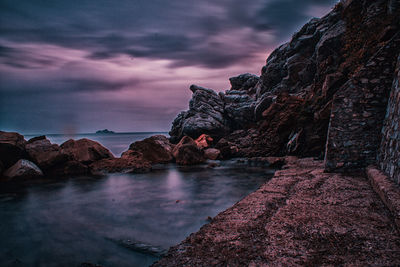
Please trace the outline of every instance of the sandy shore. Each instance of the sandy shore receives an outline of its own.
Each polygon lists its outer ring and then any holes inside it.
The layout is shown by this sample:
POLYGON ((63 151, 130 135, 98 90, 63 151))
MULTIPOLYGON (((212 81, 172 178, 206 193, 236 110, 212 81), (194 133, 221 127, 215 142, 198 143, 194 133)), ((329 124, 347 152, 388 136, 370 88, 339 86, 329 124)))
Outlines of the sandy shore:
POLYGON ((170 249, 167 255, 153 266, 318 266, 325 265, 364 266, 368 265, 383 266, 400 266, 400 236, 392 215, 372 188, 366 176, 348 176, 323 172, 322 162, 309 159, 293 160, 284 169, 276 172, 275 176, 256 191, 214 218, 212 222, 204 226, 196 233, 192 234, 180 244, 170 249))

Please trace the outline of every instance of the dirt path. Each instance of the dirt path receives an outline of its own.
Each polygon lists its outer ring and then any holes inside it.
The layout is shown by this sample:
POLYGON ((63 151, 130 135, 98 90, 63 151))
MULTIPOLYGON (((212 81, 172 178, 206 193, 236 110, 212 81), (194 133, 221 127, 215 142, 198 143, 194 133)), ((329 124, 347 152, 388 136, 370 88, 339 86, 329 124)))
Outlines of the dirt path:
POLYGON ((335 174, 323 173, 322 162, 309 159, 301 159, 290 163, 284 170, 277 171, 274 178, 232 207, 216 216, 212 222, 190 236, 180 244, 171 248, 167 255, 153 266, 318 266, 325 265, 364 266, 368 265, 383 266, 400 266, 400 235, 389 212, 374 191, 365 177, 352 177, 335 174))

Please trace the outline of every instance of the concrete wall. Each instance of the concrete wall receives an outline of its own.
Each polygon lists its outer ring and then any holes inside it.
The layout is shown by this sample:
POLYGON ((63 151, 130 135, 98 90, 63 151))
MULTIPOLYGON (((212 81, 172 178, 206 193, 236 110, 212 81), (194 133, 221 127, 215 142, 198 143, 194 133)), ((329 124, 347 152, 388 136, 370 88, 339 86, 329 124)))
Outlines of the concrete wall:
POLYGON ((396 68, 395 77, 393 81, 392 88, 389 101, 387 106, 387 110, 382 131, 382 139, 380 149, 378 155, 378 161, 381 168, 387 175, 397 183, 400 184, 400 54, 399 54, 396 68))
POLYGON ((332 108, 325 155, 325 166, 327 171, 349 171, 366 167, 367 165, 376 163, 377 152, 381 141, 381 131, 386 112, 389 95, 392 87, 393 77, 398 55, 400 51, 400 34, 396 34, 390 42, 379 50, 367 63, 363 68, 338 90, 334 97, 332 108))

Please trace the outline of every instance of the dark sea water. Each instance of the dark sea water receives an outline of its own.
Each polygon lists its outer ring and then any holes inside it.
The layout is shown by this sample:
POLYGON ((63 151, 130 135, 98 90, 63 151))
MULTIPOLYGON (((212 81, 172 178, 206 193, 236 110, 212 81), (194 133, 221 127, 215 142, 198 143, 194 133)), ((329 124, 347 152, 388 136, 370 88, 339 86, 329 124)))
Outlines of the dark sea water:
MULTIPOLYGON (((45 180, 15 184, 1 184, 0 189, 0 266, 79 266, 83 261, 106 266, 148 266, 158 259, 169 247, 178 243, 207 223, 208 216, 213 217, 255 190, 273 175, 273 170, 266 168, 248 166, 236 160, 221 162, 221 166, 209 169, 206 164, 192 167, 180 167, 173 164, 157 166, 151 173, 141 174, 111 174, 102 178, 84 177, 75 177, 64 179, 53 177, 45 180)), ((119 139, 116 145, 110 147, 122 147, 119 139)), ((111 140, 104 138, 103 145, 111 140)), ((131 142, 134 137, 125 138, 131 142)))

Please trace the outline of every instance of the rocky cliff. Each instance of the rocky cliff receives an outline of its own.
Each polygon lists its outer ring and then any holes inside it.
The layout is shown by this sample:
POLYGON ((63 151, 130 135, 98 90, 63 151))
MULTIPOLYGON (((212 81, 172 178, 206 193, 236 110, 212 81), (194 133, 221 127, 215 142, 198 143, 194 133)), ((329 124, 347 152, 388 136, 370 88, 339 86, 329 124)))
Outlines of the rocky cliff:
POLYGON ((394 75, 397 58, 400 52, 400 6, 397 0, 348 0, 339 2, 327 15, 319 19, 313 18, 297 32, 288 43, 283 44, 271 53, 261 71, 261 77, 246 73, 230 79, 231 88, 224 93, 216 94, 213 90, 195 87, 189 110, 180 114, 174 121, 170 134, 175 142, 186 135, 196 138, 203 133, 207 133, 219 140, 217 147, 222 148, 227 147, 234 148, 225 156, 246 156, 289 155, 325 157, 326 170, 348 170, 354 168, 362 168, 375 161, 381 137, 381 131, 394 75))

